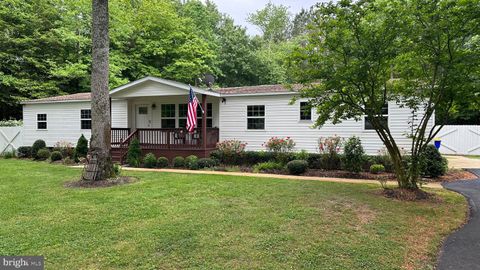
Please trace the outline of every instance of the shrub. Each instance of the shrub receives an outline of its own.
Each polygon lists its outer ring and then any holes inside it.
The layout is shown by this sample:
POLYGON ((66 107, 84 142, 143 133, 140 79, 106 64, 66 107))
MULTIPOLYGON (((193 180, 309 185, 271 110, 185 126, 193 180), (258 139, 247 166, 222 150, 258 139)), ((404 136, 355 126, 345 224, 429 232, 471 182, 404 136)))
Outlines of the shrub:
POLYGON ((339 136, 335 136, 323 138, 323 137, 319 138, 318 142, 318 146, 319 152, 324 155, 321 155, 321 169, 332 170, 336 170, 341 168, 341 160, 339 154, 342 144, 342 140, 339 136))
POLYGON ((50 152, 47 148, 43 148, 39 150, 38 151, 36 157, 37 160, 47 160, 50 156, 50 152))
POLYGON ((15 151, 7 151, 9 152, 4 152, 2 155, 3 158, 6 159, 10 159, 14 157, 15 157, 15 151))
POLYGON ((198 157, 194 155, 190 155, 185 158, 185 167, 190 168, 192 164, 197 162, 198 161, 198 157))
POLYGON ((191 170, 197 170, 199 169, 198 160, 199 159, 194 159, 190 161, 189 160, 187 168, 191 170))
POLYGON ((344 148, 344 168, 349 171, 357 173, 361 171, 365 152, 362 146, 360 138, 355 136, 351 136, 347 141, 344 148))
POLYGON ((270 151, 276 153, 283 153, 292 151, 295 146, 295 144, 294 140, 289 137, 284 138, 272 137, 268 140, 268 141, 264 143, 264 145, 268 151, 270 151))
POLYGON ((17 156, 20 158, 30 158, 32 153, 32 147, 26 146, 22 146, 17 149, 17 156))
POLYGON ((284 169, 284 165, 280 163, 271 161, 267 162, 265 162, 257 164, 253 167, 254 172, 267 172, 267 173, 271 172, 275 172, 284 169))
POLYGON ((302 149, 300 152, 296 152, 294 155, 294 158, 297 160, 302 160, 307 161, 309 159, 310 155, 306 150, 302 149))
POLYGON ((246 151, 243 156, 241 164, 246 165, 253 165, 264 162, 273 161, 275 160, 275 156, 272 152, 258 151, 246 151))
POLYGON ((376 174, 380 173, 385 171, 385 169, 384 165, 380 164, 374 164, 372 165, 371 165, 369 170, 370 170, 371 173, 376 174))
POLYGON ((63 164, 66 165, 73 165, 75 163, 73 159, 69 157, 65 157, 63 160, 63 164))
POLYGON ((75 149, 74 154, 74 158, 77 160, 82 157, 86 157, 88 152, 88 141, 83 134, 82 134, 78 140, 75 149))
POLYGON ((53 151, 50 156, 50 158, 52 162, 62 160, 63 158, 63 156, 61 152, 59 151, 53 151))
POLYGON ((308 167, 308 162, 304 160, 293 160, 287 163, 287 168, 289 172, 289 174, 295 175, 299 175, 305 173, 308 167))
POLYGON ((37 155, 38 151, 41 149, 46 148, 46 144, 44 140, 38 139, 40 140, 36 140, 32 146, 32 151, 31 155, 36 159, 38 158, 37 155))
POLYGON ((119 177, 121 175, 122 169, 121 165, 118 163, 114 163, 112 169, 112 177, 119 177))
POLYGON ((342 143, 342 138, 336 135, 335 136, 329 137, 323 138, 325 137, 320 137, 318 140, 318 148, 320 153, 323 154, 335 155, 339 153, 341 149, 342 143))
POLYGON ((441 156, 440 152, 436 149, 434 145, 428 145, 421 154, 420 157, 420 172, 422 176, 427 177, 435 178, 445 174, 448 168, 448 163, 446 159, 441 156))
POLYGON ((178 156, 173 159, 173 167, 177 168, 181 168, 185 166, 185 159, 183 157, 179 156, 178 156))
POLYGON ((210 158, 202 158, 198 160, 197 165, 198 163, 198 168, 202 169, 203 168, 211 168, 216 166, 217 164, 217 163, 214 159, 210 158))
POLYGON ((169 162, 168 158, 164 157, 159 157, 157 160, 157 167, 161 168, 165 168, 169 166, 169 162))
POLYGON ((60 141, 56 143, 53 148, 53 151, 57 151, 61 152, 62 156, 65 157, 73 157, 74 150, 73 145, 72 143, 65 141, 60 141))
POLYGON ((242 156, 245 150, 245 148, 247 144, 242 142, 238 140, 226 140, 221 142, 217 143, 215 156, 216 155, 223 163, 230 164, 235 164, 238 160, 238 158, 242 156))
POLYGON ((156 156, 152 153, 147 153, 144 158, 143 161, 144 166, 147 168, 155 168, 157 164, 157 160, 156 156))
POLYGON ((137 167, 140 165, 141 155, 140 141, 136 138, 134 138, 130 143, 127 154, 127 158, 126 160, 129 165, 133 167, 137 167))

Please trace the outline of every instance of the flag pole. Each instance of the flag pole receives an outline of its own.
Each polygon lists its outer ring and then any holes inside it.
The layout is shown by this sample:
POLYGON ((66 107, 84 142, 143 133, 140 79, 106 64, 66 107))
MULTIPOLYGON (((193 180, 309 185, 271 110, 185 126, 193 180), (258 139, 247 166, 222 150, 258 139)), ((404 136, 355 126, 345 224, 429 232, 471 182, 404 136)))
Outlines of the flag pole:
MULTIPOLYGON (((202 114, 205 114, 205 112, 200 102, 198 102, 198 106, 199 106, 202 112, 202 114)), ((196 94, 191 85, 189 83, 189 88, 192 89, 193 93, 194 92, 196 98, 196 94)))

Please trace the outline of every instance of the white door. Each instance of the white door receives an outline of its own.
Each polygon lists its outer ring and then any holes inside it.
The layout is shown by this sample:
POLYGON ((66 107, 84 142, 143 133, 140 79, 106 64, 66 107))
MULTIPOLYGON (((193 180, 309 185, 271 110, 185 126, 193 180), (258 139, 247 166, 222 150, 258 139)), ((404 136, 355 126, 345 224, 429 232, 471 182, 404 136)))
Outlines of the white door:
POLYGON ((136 105, 136 128, 150 128, 152 124, 151 115, 151 110, 149 105, 136 105))

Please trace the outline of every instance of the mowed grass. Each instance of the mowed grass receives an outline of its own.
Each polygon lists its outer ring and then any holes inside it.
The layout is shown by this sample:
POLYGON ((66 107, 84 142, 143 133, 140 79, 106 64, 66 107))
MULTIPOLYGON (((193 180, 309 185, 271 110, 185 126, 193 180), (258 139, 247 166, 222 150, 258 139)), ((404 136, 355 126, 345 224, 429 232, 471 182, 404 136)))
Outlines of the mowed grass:
POLYGON ((435 263, 441 240, 465 220, 466 202, 461 196, 444 190, 436 191, 444 200, 439 203, 393 201, 374 194, 380 188, 375 185, 330 183, 212 175, 188 175, 168 173, 125 173, 139 178, 138 182, 126 185, 99 189, 76 189, 64 188, 64 182, 78 178, 81 170, 45 163, 14 160, 0 160, 0 255, 44 255, 47 269, 364 269, 432 269, 435 263))

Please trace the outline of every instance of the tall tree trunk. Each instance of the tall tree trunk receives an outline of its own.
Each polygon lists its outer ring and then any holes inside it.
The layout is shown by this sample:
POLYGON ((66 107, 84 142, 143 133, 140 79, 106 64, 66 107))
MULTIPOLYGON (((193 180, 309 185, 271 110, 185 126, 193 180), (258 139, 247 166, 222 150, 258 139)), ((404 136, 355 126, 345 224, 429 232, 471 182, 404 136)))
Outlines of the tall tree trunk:
POLYGON ((92 67, 91 82, 92 100, 91 104, 92 114, 92 136, 90 146, 90 154, 91 158, 89 164, 94 172, 89 175, 87 180, 103 180, 112 176, 112 163, 110 150, 111 146, 111 123, 109 93, 109 23, 108 0, 92 0, 92 55, 92 67))

